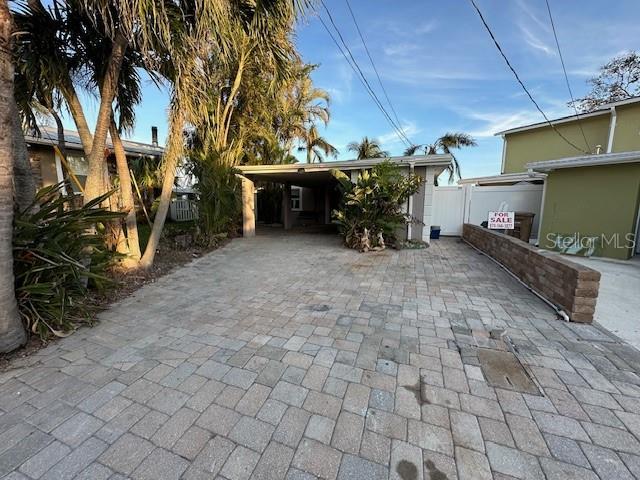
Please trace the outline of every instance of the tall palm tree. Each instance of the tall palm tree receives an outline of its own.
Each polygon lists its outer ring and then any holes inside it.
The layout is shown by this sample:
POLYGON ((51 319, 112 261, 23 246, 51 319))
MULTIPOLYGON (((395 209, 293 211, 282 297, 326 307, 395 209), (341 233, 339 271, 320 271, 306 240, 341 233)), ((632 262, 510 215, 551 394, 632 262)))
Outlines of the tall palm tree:
MULTIPOLYGON (((204 0, 187 3, 195 10, 189 15, 183 15, 171 21, 172 27, 166 44, 168 61, 165 75, 171 83, 171 96, 169 114, 169 135, 164 157, 164 175, 159 205, 146 249, 139 265, 146 269, 152 265, 170 203, 176 169, 185 149, 183 131, 187 122, 197 127, 203 124, 203 119, 209 120, 209 110, 208 71, 202 67, 210 62, 211 55, 216 55, 222 60, 227 62, 236 50, 228 44, 234 37, 229 32, 235 31, 239 26, 250 34, 251 40, 255 39, 261 51, 271 51, 272 63, 277 71, 281 71, 284 63, 290 60, 287 48, 290 43, 288 34, 281 34, 290 30, 296 17, 308 4, 308 0, 272 0, 261 2, 238 2, 234 1, 212 2, 204 0)), ((147 2, 151 0, 114 0, 129 9, 129 20, 135 22, 139 17, 137 11, 125 5, 147 2)))
POLYGON ((369 158, 380 158, 389 156, 389 152, 382 149, 380 143, 375 139, 371 139, 365 135, 360 142, 352 141, 347 146, 348 151, 356 152, 358 160, 369 158))
POLYGON ((452 183, 455 178, 461 178, 461 171, 459 163, 456 157, 452 151, 466 147, 472 147, 477 146, 476 140, 469 134, 461 132, 448 132, 438 138, 431 144, 424 144, 412 145, 405 150, 404 154, 408 156, 415 155, 417 151, 422 149, 424 153, 430 155, 442 153, 452 155, 452 162, 447 168, 449 175, 449 183, 452 183))
POLYGON ((281 99, 279 126, 277 125, 278 135, 290 152, 296 139, 303 142, 311 127, 321 122, 326 126, 330 119, 330 94, 325 90, 314 86, 310 75, 317 65, 305 65, 298 62, 292 74, 291 85, 284 85, 285 94, 281 99))
POLYGON ((13 27, 10 13, 6 0, 1 0, 0 5, 0 127, 4 133, 0 137, 0 311, 0 352, 7 352, 15 349, 25 342, 26 336, 18 313, 14 287, 12 242, 14 202, 13 193, 14 142, 19 141, 25 142, 23 137, 17 139, 9 133, 13 131, 13 126, 16 121, 13 94, 14 69, 11 51, 13 27))
POLYGON ((309 129, 304 131, 301 141, 302 145, 298 147, 298 151, 306 151, 306 157, 307 163, 312 163, 316 161, 322 164, 324 157, 322 156, 331 156, 335 158, 339 153, 337 149, 327 141, 324 137, 320 136, 316 126, 312 124, 309 129))

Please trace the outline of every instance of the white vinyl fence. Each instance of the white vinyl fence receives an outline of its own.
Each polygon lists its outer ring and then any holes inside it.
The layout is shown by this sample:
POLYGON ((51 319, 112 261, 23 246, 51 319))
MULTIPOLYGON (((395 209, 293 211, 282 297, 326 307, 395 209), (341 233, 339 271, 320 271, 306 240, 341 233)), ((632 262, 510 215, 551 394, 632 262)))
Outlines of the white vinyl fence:
POLYGON ((543 185, 523 184, 505 186, 481 186, 471 185, 449 186, 439 186, 434 188, 433 213, 432 224, 441 226, 441 235, 461 235, 463 222, 478 225, 487 220, 489 211, 516 211, 531 212, 535 214, 531 237, 537 237, 539 225, 542 200, 543 185))
POLYGON ((180 222, 181 221, 189 221, 194 220, 198 218, 197 203, 194 201, 186 199, 173 199, 171 202, 169 215, 171 220, 180 222))

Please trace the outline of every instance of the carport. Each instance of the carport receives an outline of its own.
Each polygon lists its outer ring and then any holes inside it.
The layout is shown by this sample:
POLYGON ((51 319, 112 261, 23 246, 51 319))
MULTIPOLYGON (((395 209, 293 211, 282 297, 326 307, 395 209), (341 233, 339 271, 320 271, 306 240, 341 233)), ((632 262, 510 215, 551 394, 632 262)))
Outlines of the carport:
POLYGON ((408 225, 403 238, 428 242, 432 218, 433 204, 433 189, 435 180, 451 162, 451 155, 419 155, 384 158, 380 158, 310 164, 303 163, 280 165, 261 165, 241 166, 243 222, 243 236, 254 236, 256 231, 257 209, 257 199, 256 182, 265 182, 279 183, 283 185, 281 221, 285 230, 291 230, 297 212, 292 207, 292 188, 298 188, 297 193, 302 204, 303 193, 314 199, 314 212, 319 223, 331 224, 331 210, 337 206, 336 187, 337 183, 330 170, 337 169, 344 172, 355 182, 360 172, 371 168, 377 164, 387 160, 399 166, 408 173, 412 172, 424 179, 420 190, 409 199, 405 208, 418 222, 408 225))

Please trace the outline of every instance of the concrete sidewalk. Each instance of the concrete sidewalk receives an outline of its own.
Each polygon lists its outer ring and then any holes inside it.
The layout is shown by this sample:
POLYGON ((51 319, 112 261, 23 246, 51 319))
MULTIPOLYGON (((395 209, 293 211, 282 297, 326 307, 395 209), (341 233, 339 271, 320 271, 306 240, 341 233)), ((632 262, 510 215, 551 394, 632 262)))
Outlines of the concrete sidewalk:
POLYGON ((549 308, 488 259, 453 238, 434 241, 430 249, 360 253, 343 248, 336 236, 296 234, 239 239, 147 286, 104 312, 97 327, 83 329, 27 358, 16 361, 12 370, 0 374, 0 475, 12 479, 165 479, 394 479, 409 480, 500 479, 631 479, 640 475, 640 353, 597 327, 559 322, 549 308), (510 370, 501 371, 501 357, 510 363, 510 370))
POLYGON ((640 257, 637 256, 627 261, 623 261, 595 258, 589 258, 570 256, 571 260, 601 272, 601 280, 595 315, 595 321, 602 326, 638 349, 640 349, 640 257))

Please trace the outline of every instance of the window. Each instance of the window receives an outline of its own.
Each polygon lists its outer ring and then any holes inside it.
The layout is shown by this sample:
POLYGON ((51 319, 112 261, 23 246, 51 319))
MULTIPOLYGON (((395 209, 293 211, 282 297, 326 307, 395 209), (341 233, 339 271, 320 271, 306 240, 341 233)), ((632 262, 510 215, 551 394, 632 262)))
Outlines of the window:
POLYGON ((301 199, 301 187, 291 187, 291 209, 294 211, 300 211, 302 210, 301 199))
MULTIPOLYGON (((68 155, 66 158, 69 167, 71 171, 77 178, 80 183, 84 186, 88 172, 88 162, 83 156, 75 155, 68 155)), ((74 193, 80 193, 79 189, 75 182, 72 181, 71 183, 74 193)))

